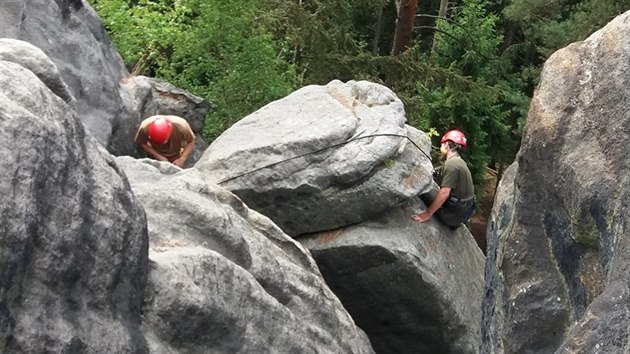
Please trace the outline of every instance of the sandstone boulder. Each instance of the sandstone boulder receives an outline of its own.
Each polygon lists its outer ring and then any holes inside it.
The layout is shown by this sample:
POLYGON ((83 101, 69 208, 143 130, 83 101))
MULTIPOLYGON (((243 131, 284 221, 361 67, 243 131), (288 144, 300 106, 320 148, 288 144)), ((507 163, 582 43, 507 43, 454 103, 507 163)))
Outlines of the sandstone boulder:
POLYGON ((151 160, 137 160, 121 156, 117 160, 128 175, 132 188, 146 210, 150 242, 150 271, 144 310, 144 327, 152 353, 184 352, 241 353, 266 352, 291 353, 373 353, 370 342, 325 283, 309 252, 285 234, 267 218, 245 206, 235 195, 215 185, 207 183, 196 169, 181 170, 172 165, 151 160))
POLYGON ((32 63, 26 65, 0 60, 0 151, 0 334, 0 352, 7 353, 81 352, 147 352, 148 348, 141 329, 141 312, 147 271, 147 232, 145 214, 132 192, 125 176, 109 156, 86 131, 68 105, 30 69, 32 63))
POLYGON ((539 86, 533 98, 519 153, 512 171, 502 182, 505 190, 497 197, 488 230, 488 263, 486 273, 486 296, 484 300, 484 332, 482 353, 508 353, 595 352, 618 353, 627 351, 630 332, 626 326, 606 326, 617 321, 627 321, 629 310, 627 296, 630 270, 630 243, 625 230, 630 218, 626 205, 630 194, 628 187, 628 156, 630 85, 630 13, 625 13, 585 40, 571 45, 553 54, 544 65, 539 86))
POLYGON ((399 207, 391 210, 372 220, 348 227, 298 238, 313 254, 327 282, 362 329, 368 334, 376 352, 381 353, 478 353, 480 344, 484 257, 469 231, 463 226, 453 231, 434 219, 422 225, 411 219, 410 215, 424 210, 425 206, 418 197, 399 207))
POLYGON ((195 166, 209 181, 219 184, 239 196, 247 205, 269 217, 288 234, 295 235, 332 229, 360 222, 381 213, 426 189, 431 182, 430 142, 427 135, 406 125, 403 105, 393 92, 384 86, 364 81, 343 83, 339 81, 333 81, 325 86, 308 86, 264 107, 238 122, 223 133, 212 143, 195 166))

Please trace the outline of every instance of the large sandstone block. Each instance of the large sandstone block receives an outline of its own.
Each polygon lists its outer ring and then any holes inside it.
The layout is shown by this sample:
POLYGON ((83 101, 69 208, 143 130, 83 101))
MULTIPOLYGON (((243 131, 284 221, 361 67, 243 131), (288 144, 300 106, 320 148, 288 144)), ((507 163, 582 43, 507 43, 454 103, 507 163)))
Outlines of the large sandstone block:
POLYGON ((463 226, 453 231, 434 219, 422 224, 411 219, 410 215, 424 210, 425 206, 419 198, 414 198, 400 207, 394 208, 375 219, 336 230, 314 234, 298 238, 312 253, 331 289, 337 294, 356 322, 368 335, 377 353, 478 353, 480 345, 481 319, 481 300, 483 296, 483 279, 484 257, 469 231, 463 226))
POLYGON ((108 147, 111 140, 117 140, 125 145, 115 147, 117 151, 131 152, 135 147, 127 136, 134 123, 128 121, 128 117, 123 110, 119 89, 119 80, 129 74, 116 50, 111 42, 101 21, 95 11, 84 0, 62 1, 36 0, 29 1, 15 0, 7 0, 0 3, 0 37, 19 39, 30 43, 39 48, 54 62, 70 92, 76 100, 75 108, 79 119, 83 122, 88 132, 93 135, 102 146, 108 147))
POLYGON ((212 143, 195 166, 210 182, 217 183, 239 196, 247 205, 269 217, 288 234, 295 235, 332 229, 363 221, 399 204, 427 188, 431 182, 430 142, 427 135, 407 125, 403 105, 393 92, 384 86, 364 81, 344 83, 332 80, 327 86, 308 86, 264 107, 238 122, 227 130, 212 143))
MULTIPOLYGON (((147 232, 145 214, 131 191, 127 179, 109 156, 85 130, 70 107, 27 66, 0 59, 0 153, 0 353, 86 352, 146 352, 148 348, 141 331, 140 316, 147 271, 147 232)), ((54 82, 60 82, 59 77, 48 77, 54 82)))
POLYGON ((626 204, 630 196, 628 155, 630 86, 630 13, 625 13, 585 40, 571 45, 553 54, 544 65, 539 86, 533 98, 519 153, 512 171, 502 182, 505 192, 498 193, 488 230, 488 262, 486 274, 486 297, 484 301, 484 322, 483 353, 510 353, 595 352, 618 353, 627 351, 630 332, 626 326, 607 326, 612 323, 627 323, 629 316, 627 297, 630 275, 630 243, 626 230, 630 217, 626 204))
POLYGON ((229 191, 207 182, 196 169, 181 170, 169 164, 150 160, 137 160, 127 157, 120 157, 116 160, 122 165, 136 194, 146 210, 149 230, 151 264, 144 311, 144 328, 152 353, 182 353, 373 353, 370 342, 326 284, 309 252, 283 232, 266 217, 250 209, 229 191))

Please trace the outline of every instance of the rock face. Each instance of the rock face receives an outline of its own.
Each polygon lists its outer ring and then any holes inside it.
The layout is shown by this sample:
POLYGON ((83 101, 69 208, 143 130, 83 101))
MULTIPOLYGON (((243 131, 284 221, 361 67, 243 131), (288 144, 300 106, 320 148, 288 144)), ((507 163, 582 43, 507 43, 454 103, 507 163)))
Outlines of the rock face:
MULTIPOLYGON (((43 63, 40 56, 35 56, 39 64, 34 66, 30 58, 25 58, 25 65, 0 59, 0 204, 0 353, 82 352, 147 352, 148 348, 141 330, 141 309, 147 269, 147 234, 145 214, 131 192, 126 178, 107 154, 101 154, 95 140, 86 134, 82 125, 62 98, 63 94, 48 85, 63 82, 52 69, 43 76, 36 68, 53 67, 51 62, 43 63)), ((64 85, 51 85, 59 89, 64 85)))
POLYGON ((353 226, 298 238, 311 251, 332 290, 337 294, 356 322, 368 335, 377 353, 478 353, 480 342, 481 301, 483 290, 483 277, 484 257, 471 235, 464 226, 453 232, 435 220, 420 225, 409 216, 424 209, 422 201, 414 199, 401 207, 393 209, 376 219, 353 226))
POLYGON ((113 46, 98 16, 89 5, 82 0, 60 0, 56 1, 44 0, 23 1, 19 0, 8 0, 0 2, 0 37, 13 38, 28 42, 41 49, 56 65, 65 83, 76 100, 77 117, 84 123, 88 131, 104 146, 108 146, 111 139, 126 142, 125 146, 116 147, 120 151, 134 151, 135 145, 126 137, 117 138, 116 134, 126 134, 129 129, 120 129, 128 124, 127 116, 123 114, 118 82, 122 78, 129 75, 120 57, 113 46))
POLYGON ((628 178, 629 173, 627 140, 630 134, 628 111, 630 103, 630 12, 620 16, 585 41, 573 44, 552 55, 544 66, 539 86, 532 102, 521 148, 512 172, 502 182, 504 191, 497 197, 488 230, 488 262, 486 272, 486 296, 484 300, 484 331, 482 353, 557 353, 594 352, 619 353, 628 351, 629 329, 621 323, 627 323, 630 311, 628 296, 630 241, 626 236, 626 226, 630 218, 626 205, 629 197, 628 178))
MULTIPOLYGON (((34 67, 30 57, 25 64, 0 60, 0 174, 0 267, 0 351, 4 353, 86 352, 92 353, 257 352, 264 350, 283 352, 373 353, 370 342, 325 283, 310 253, 265 217, 249 209, 232 193, 206 182, 196 169, 182 170, 168 163, 121 157, 116 161, 84 128, 69 106, 29 68, 34 67), (124 167, 131 179, 132 188, 120 165, 124 167)), ((64 82, 54 71, 46 72, 52 82, 64 82)), ((53 64, 45 57, 38 58, 38 68, 53 64)))
POLYGON ((152 353, 193 352, 232 353, 274 352, 283 353, 373 353, 370 343, 325 283, 308 251, 285 234, 267 218, 248 208, 233 194, 215 185, 207 183, 196 169, 181 170, 171 165, 150 160, 140 161, 120 156, 118 160, 128 175, 133 189, 146 209, 150 239, 150 269, 144 313, 146 335, 152 353))
POLYGON ((70 103, 74 102, 74 98, 59 73, 57 67, 43 51, 30 43, 14 39, 0 38, 0 59, 20 64, 33 73, 55 94, 65 102, 70 103))
POLYGON ((414 236, 422 227, 407 218, 416 205, 399 207, 402 202, 424 190, 431 181, 428 137, 406 125, 402 104, 389 89, 368 82, 332 83, 324 87, 311 86, 266 107, 236 125, 194 169, 182 170, 169 164, 108 154, 137 156, 133 136, 141 119, 156 113, 172 113, 186 117, 199 130, 209 103, 172 86, 149 78, 129 77, 93 10, 83 0, 27 1, 6 0, 0 3, 0 37, 0 64, 0 211, 0 352, 179 353, 285 352, 290 353, 374 353, 369 340, 328 287, 309 251, 261 214, 248 208, 237 196, 211 182, 223 182, 294 234, 326 230, 373 219, 350 229, 325 248, 313 246, 328 276, 383 352, 414 349, 474 353, 477 343, 479 308, 477 301, 469 301, 480 288, 480 253, 465 230, 439 239, 440 225, 427 226, 422 241, 414 236), (265 169, 225 182, 229 177, 287 158, 280 169, 265 169), (404 284, 391 284, 392 270, 404 284), (433 252, 442 253, 448 262, 439 262, 433 252), (369 282, 362 277, 363 270, 375 276, 369 282), (374 320, 367 313, 368 309, 379 311, 374 320))
POLYGON ((431 182, 431 162, 425 154, 429 152, 430 144, 427 135, 405 125, 404 106, 392 91, 383 86, 367 82, 347 82, 334 81, 325 86, 308 86, 264 107, 238 122, 227 130, 212 143, 195 166, 211 181, 219 184, 238 195, 247 205, 269 217, 288 234, 295 235, 332 229, 359 222, 379 214, 424 190, 431 182), (406 137, 412 139, 424 152, 414 146, 406 137))
POLYGON ((366 331, 378 353, 427 352, 477 353, 480 345, 481 302, 483 282, 483 255, 465 227, 454 233, 434 220, 428 224, 418 224, 409 217, 425 207, 421 201, 412 198, 427 189, 432 181, 432 166, 427 153, 430 149, 430 142, 426 134, 406 125, 402 104, 392 91, 375 83, 334 81, 325 86, 309 86, 267 106, 240 121, 215 140, 194 167, 209 181, 221 184, 241 197, 252 208, 268 216, 289 234, 295 237, 312 252, 327 282, 362 329, 366 331))

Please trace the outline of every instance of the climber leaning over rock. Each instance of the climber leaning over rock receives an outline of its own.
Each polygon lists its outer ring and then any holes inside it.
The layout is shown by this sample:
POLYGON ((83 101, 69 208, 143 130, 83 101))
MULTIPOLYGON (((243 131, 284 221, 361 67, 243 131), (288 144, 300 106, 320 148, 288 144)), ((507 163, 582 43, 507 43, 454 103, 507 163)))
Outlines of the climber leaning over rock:
POLYGON ((193 149, 195 144, 195 136, 190 126, 186 120, 180 117, 171 115, 155 115, 144 120, 141 124, 135 138, 136 143, 139 144, 149 157, 153 158, 160 161, 168 161, 182 168, 193 149))
POLYGON ((421 213, 412 215, 413 219, 422 223, 427 221, 434 215, 445 225, 455 229, 467 221, 474 210, 474 188, 471 174, 464 160, 460 157, 460 153, 467 145, 465 134, 458 130, 450 130, 441 138, 441 157, 445 159, 444 164, 436 170, 436 180, 431 190, 420 196, 428 206, 427 210, 421 213))

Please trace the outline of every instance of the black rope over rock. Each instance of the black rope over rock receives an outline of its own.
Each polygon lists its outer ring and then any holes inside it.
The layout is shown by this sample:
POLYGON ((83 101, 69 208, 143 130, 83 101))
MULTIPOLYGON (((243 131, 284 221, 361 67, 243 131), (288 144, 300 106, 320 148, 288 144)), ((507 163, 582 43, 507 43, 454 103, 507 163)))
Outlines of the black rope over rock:
POLYGON ((351 142, 359 140, 364 139, 375 137, 398 137, 405 138, 408 140, 431 161, 431 157, 425 152, 414 142, 407 135, 395 134, 384 133, 361 136, 362 132, 343 142, 335 144, 313 151, 305 153, 282 160, 245 172, 229 178, 219 181, 217 184, 225 183, 244 176, 264 169, 273 167, 280 164, 299 158, 324 151, 330 149, 345 145, 351 142))

